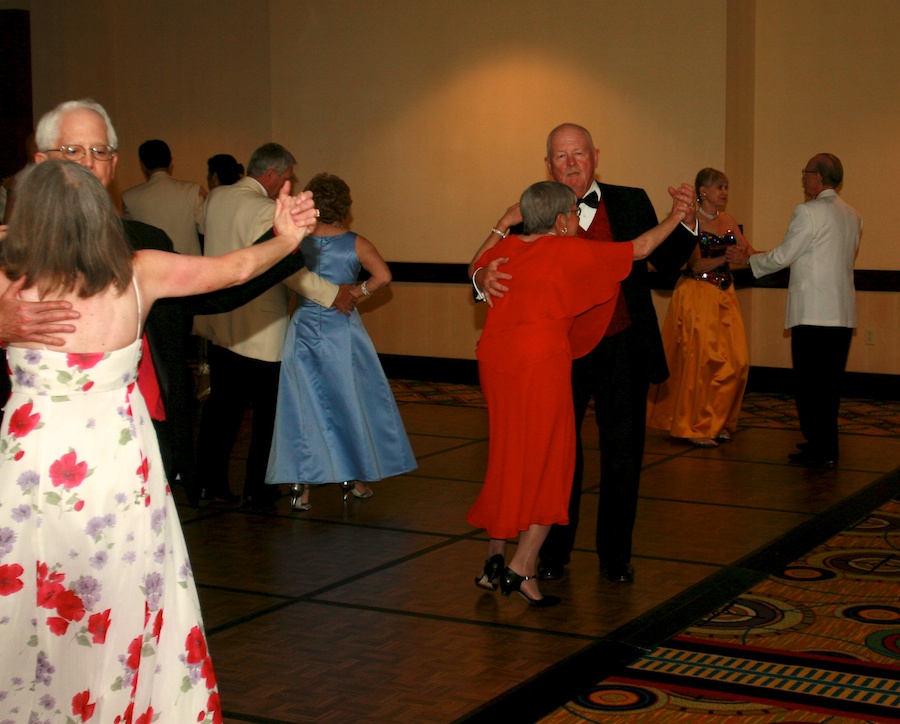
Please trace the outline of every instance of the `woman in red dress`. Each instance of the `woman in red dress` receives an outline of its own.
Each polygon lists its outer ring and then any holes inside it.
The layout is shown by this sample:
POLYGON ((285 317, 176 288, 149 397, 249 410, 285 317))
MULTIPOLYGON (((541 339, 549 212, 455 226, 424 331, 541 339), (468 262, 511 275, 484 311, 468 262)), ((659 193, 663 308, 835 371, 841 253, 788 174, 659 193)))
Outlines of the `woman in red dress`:
POLYGON ((487 474, 480 494, 467 515, 468 523, 486 529, 491 538, 486 564, 475 584, 508 595, 515 590, 532 606, 546 608, 561 602, 556 596, 542 596, 534 577, 538 551, 552 524, 568 524, 568 498, 574 469, 575 431, 571 384, 571 360, 588 352, 602 336, 611 317, 621 281, 630 273, 633 259, 645 258, 683 219, 685 210, 674 204, 671 214, 658 226, 629 243, 606 243, 577 238, 578 201, 572 189, 555 182, 540 182, 529 187, 508 214, 522 216, 525 234, 502 237, 493 231, 470 265, 469 273, 501 256, 510 259, 502 268, 516 279, 504 297, 493 301, 477 349, 480 379, 489 410, 490 443, 487 474), (507 538, 520 538, 510 565, 504 569, 507 538), (583 334, 586 327, 594 331, 592 335, 583 334))

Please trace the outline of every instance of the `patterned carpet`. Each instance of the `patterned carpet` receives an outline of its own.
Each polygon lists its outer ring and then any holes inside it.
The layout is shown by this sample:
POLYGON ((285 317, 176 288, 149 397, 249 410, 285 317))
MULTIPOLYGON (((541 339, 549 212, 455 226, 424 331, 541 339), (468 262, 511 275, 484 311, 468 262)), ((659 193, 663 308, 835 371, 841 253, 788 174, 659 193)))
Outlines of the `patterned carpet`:
MULTIPOLYGON (((852 399, 843 399, 841 405, 839 423, 841 432, 865 435, 890 436, 900 436, 900 402, 852 399)), ((397 401, 484 407, 485 402, 479 387, 470 385, 436 383, 405 380, 392 380, 391 384, 397 401)), ((739 426, 787 429, 799 429, 793 396, 778 394, 748 393, 743 401, 739 426)))
POLYGON ((543 720, 541 724, 690 722, 696 724, 739 720, 749 723, 900 721, 900 500, 894 499, 852 527, 812 551, 628 667, 621 675, 610 677, 543 720))
MULTIPOLYGON (((748 724, 900 722, 900 499, 895 498, 840 534, 827 541, 628 666, 624 666, 542 720, 542 724, 691 722, 705 724, 739 721, 748 724)), ((842 434, 900 437, 900 402, 844 399, 839 421, 842 434)), ((798 430, 795 404, 790 395, 751 393, 744 398, 739 426, 798 430)), ((478 386, 392 380, 397 401, 483 407, 485 403, 478 386)))

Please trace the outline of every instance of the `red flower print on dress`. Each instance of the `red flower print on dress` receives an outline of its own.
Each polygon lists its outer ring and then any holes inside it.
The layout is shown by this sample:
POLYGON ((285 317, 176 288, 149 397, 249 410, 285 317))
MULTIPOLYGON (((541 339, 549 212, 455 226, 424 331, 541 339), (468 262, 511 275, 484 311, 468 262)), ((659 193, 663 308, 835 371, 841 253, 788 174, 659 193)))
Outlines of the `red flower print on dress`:
POLYGON ((56 608, 56 602, 59 595, 65 591, 64 587, 58 582, 51 580, 43 580, 39 579, 37 593, 37 605, 45 608, 52 609, 56 608))
POLYGON ((217 682, 212 663, 211 658, 207 657, 204 661, 201 668, 201 677, 205 679, 207 689, 211 690, 215 688, 217 682))
POLYGON ((24 585, 20 577, 23 573, 23 567, 18 564, 9 564, 0 566, 0 596, 7 596, 15 593, 22 589, 24 585))
POLYGON ((163 624, 163 611, 164 610, 160 609, 157 614, 154 622, 153 631, 153 636, 156 640, 158 644, 163 624))
POLYGON ((56 597, 56 609, 60 616, 70 621, 80 621, 85 614, 85 608, 82 599, 74 592, 70 590, 65 590, 56 597))
POLYGON ((137 671, 139 667, 142 645, 142 636, 138 636, 128 645, 128 656, 126 662, 128 668, 133 671, 137 671))
POLYGON ((153 708, 151 705, 146 712, 137 718, 135 724, 150 724, 153 720, 153 708))
POLYGON ((134 702, 130 702, 123 715, 117 716, 114 721, 114 724, 132 724, 134 706, 134 702))
POLYGON ((86 722, 92 718, 96 703, 90 703, 90 692, 87 690, 74 696, 72 700, 72 711, 74 716, 80 717, 82 722, 86 722))
POLYGON ((93 381, 89 381, 82 386, 82 390, 84 391, 88 391, 89 390, 94 386, 94 382, 93 381))
POLYGON ((63 636, 68 630, 69 623, 66 619, 59 617, 47 617, 47 623, 48 627, 52 633, 58 636, 63 636))
POLYGON ((69 489, 79 486, 87 475, 88 467, 85 461, 77 462, 77 454, 73 451, 63 455, 57 460, 51 464, 49 471, 52 483, 56 487, 62 486, 69 489))
POLYGON ((207 710, 213 715, 212 724, 223 724, 223 718, 221 708, 220 697, 218 692, 212 692, 207 703, 207 710))
POLYGON ((106 609, 105 611, 91 615, 88 622, 88 631, 92 636, 92 642, 95 644, 105 644, 106 635, 110 625, 110 613, 111 609, 106 609))
POLYGON ((11 416, 8 431, 10 435, 16 438, 24 437, 37 427, 40 422, 40 413, 32 414, 33 404, 28 402, 15 410, 11 416))
POLYGON ((194 626, 188 634, 185 644, 187 655, 187 664, 198 664, 205 660, 207 656, 207 648, 204 636, 198 625, 194 626))
POLYGON ((142 477, 143 482, 147 482, 149 475, 149 461, 146 457, 142 457, 141 463, 135 472, 142 477))
POLYGON ((106 353, 71 353, 67 355, 67 365, 70 367, 75 367, 81 370, 90 369, 97 365, 104 357, 106 353))

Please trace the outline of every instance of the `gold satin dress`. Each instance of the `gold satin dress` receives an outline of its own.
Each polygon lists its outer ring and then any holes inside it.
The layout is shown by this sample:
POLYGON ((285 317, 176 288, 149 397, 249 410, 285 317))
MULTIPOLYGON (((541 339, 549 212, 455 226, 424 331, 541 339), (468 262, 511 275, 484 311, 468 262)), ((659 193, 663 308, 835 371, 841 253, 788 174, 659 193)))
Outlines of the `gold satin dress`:
MULTIPOLYGON (((662 335, 670 376, 664 383, 650 386, 647 414, 647 426, 669 431, 672 436, 682 438, 717 438, 723 430, 735 432, 746 385, 749 363, 744 325, 728 264, 724 263, 710 272, 695 275, 686 269, 676 285, 662 330, 662 335)), ((722 237, 701 231, 699 242, 702 258, 723 256, 728 245, 736 243, 731 232, 722 237)))

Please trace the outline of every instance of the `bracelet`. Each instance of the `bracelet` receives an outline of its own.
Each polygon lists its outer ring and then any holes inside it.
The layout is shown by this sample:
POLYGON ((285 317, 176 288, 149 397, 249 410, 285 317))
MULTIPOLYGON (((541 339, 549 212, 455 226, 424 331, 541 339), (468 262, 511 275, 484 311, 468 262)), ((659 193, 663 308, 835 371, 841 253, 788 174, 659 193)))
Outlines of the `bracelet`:
POLYGON ((362 292, 364 296, 371 296, 372 293, 368 291, 367 286, 367 281, 363 281, 361 285, 360 286, 362 292))
POLYGON ((506 232, 505 233, 496 228, 492 228, 490 233, 494 233, 498 235, 502 238, 506 238, 507 234, 508 236, 508 231, 506 232))

